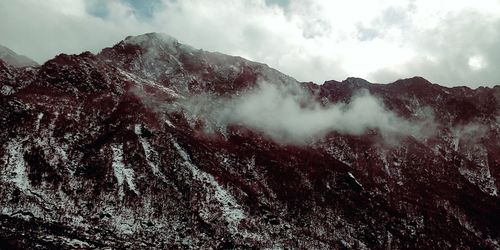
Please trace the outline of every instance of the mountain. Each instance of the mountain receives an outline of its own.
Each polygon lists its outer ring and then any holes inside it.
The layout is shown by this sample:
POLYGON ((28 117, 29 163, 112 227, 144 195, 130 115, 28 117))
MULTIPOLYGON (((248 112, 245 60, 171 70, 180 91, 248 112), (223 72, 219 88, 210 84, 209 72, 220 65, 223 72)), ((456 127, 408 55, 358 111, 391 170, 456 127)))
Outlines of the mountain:
POLYGON ((419 77, 399 80, 390 84, 377 84, 354 78, 321 84, 301 83, 265 65, 237 57, 195 49, 163 34, 152 33, 127 38, 96 55, 86 52, 79 55, 59 55, 38 67, 18 68, 0 61, 0 209, 0 249, 105 248, 151 248, 172 249, 183 248, 402 249, 498 249, 500 237, 500 204, 498 198, 500 174, 500 85, 492 88, 442 87, 419 77), (305 119, 297 120, 283 115, 296 112, 305 119), (345 119, 322 122, 331 115, 345 119), (321 122, 329 127, 311 127, 311 123, 321 122), (308 134, 313 129, 320 132, 308 134))
POLYGON ((37 63, 33 60, 25 56, 21 55, 18 54, 6 47, 0 45, 0 60, 2 60, 7 63, 15 67, 31 67, 38 66, 38 63, 37 63))

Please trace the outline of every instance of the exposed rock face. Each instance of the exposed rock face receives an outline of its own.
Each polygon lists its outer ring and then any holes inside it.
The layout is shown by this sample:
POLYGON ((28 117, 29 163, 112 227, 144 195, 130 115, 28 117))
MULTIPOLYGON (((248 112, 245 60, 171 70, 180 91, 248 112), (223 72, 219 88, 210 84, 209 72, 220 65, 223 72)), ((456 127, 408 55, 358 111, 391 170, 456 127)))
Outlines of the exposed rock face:
POLYGON ((372 84, 361 79, 350 78, 342 82, 330 81, 322 85, 304 83, 299 85, 324 104, 349 101, 358 90, 365 89, 382 100, 387 108, 401 116, 410 119, 431 109, 435 118, 435 132, 423 139, 408 136, 386 144, 375 129, 358 136, 332 132, 320 140, 301 145, 282 145, 245 126, 229 126, 226 130, 207 135, 196 121, 191 121, 180 111, 164 112, 156 106, 162 103, 173 105, 192 94, 205 93, 228 97, 252 88, 261 80, 281 85, 298 84, 295 80, 265 65, 230 56, 194 49, 164 35, 148 34, 129 38, 98 54, 60 55, 36 68, 17 68, 0 61, 0 248, 68 248, 123 247, 188 248, 226 248, 405 249, 422 248, 457 249, 498 249, 500 236, 500 205, 498 197, 500 174, 500 87, 471 89, 465 87, 445 88, 417 77, 385 85, 372 84))

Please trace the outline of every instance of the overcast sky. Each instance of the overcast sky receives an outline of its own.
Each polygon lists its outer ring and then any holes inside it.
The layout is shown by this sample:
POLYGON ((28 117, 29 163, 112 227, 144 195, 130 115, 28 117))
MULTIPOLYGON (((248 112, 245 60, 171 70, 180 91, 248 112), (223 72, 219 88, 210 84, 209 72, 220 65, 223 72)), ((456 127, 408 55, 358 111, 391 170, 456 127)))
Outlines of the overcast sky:
POLYGON ((163 32, 175 37, 181 42, 207 50, 242 56, 248 59, 265 63, 301 81, 313 81, 320 84, 329 79, 341 80, 349 76, 361 77, 373 82, 387 83, 397 79, 418 75, 443 85, 493 86, 500 83, 500 0, 323 0, 153 0, 149 1, 129 0, 0 0, 0 43, 41 63, 60 53, 79 53, 86 50, 97 52, 118 42, 128 35, 136 35, 148 32, 163 32))

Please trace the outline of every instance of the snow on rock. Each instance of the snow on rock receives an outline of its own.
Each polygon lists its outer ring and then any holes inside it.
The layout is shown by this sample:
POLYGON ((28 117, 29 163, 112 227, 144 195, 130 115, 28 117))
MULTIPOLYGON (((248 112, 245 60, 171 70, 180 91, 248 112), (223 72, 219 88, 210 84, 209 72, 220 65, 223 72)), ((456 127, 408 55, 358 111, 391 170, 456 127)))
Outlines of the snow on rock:
MULTIPOLYGON (((131 81, 135 83, 143 84, 148 85, 155 88, 160 90, 166 94, 174 98, 181 98, 181 96, 175 91, 171 89, 164 86, 160 85, 155 82, 154 81, 142 78, 134 74, 132 74, 120 69, 118 69, 120 74, 121 74, 126 78, 131 81)), ((143 87, 140 84, 139 87, 143 87)))
POLYGON ((454 146, 455 151, 459 152, 465 156, 465 158, 474 163, 474 166, 460 166, 458 169, 462 176, 463 176, 470 182, 476 185, 484 192, 492 196, 498 196, 498 191, 495 178, 491 173, 488 159, 489 155, 488 150, 483 145, 478 142, 478 138, 485 136, 484 126, 480 125, 469 125, 458 131, 454 137, 454 146), (461 139, 465 140, 466 144, 458 146, 461 139))
POLYGON ((173 124, 170 120, 166 119, 165 122, 169 127, 175 128, 175 124, 174 126, 173 124))
POLYGON ((75 239, 69 238, 62 236, 51 235, 47 235, 42 238, 45 242, 53 242, 58 244, 62 243, 64 247, 75 249, 83 249, 94 248, 95 246, 89 244, 92 244, 78 239, 75 239))
POLYGON ((68 166, 67 169, 72 174, 75 163, 70 160, 67 151, 70 147, 68 144, 60 142, 54 135, 54 132, 56 128, 56 123, 59 117, 60 113, 56 110, 53 114, 54 116, 51 120, 47 127, 41 127, 41 121, 45 116, 45 114, 41 112, 37 115, 34 126, 35 126, 35 131, 39 131, 39 136, 34 137, 33 140, 35 144, 43 149, 48 161, 49 165, 54 166, 60 165, 64 165, 68 166))
POLYGON ((17 140, 13 140, 7 143, 5 147, 7 153, 3 159, 6 164, 2 176, 9 179, 5 181, 14 183, 13 184, 21 190, 26 190, 30 188, 30 184, 27 173, 26 168, 26 164, 24 158, 24 151, 21 139, 20 141, 18 138, 17 140))
POLYGON ((353 151, 347 143, 343 140, 334 140, 336 141, 328 142, 329 145, 325 147, 325 148, 329 155, 330 155, 336 158, 341 162, 347 165, 348 166, 352 166, 352 164, 354 157, 351 152, 353 152, 353 151))
POLYGON ((113 215, 113 223, 116 229, 120 232, 124 234, 131 234, 135 231, 137 230, 136 224, 135 219, 136 221, 136 216, 133 210, 133 209, 126 207, 122 207, 121 209, 120 207, 120 212, 113 215))
POLYGON ((14 94, 15 92, 14 88, 8 85, 5 85, 1 87, 0 92, 3 95, 7 95, 14 94))
POLYGON ((128 44, 139 45, 139 46, 156 45, 165 45, 174 46, 178 44, 179 44, 177 39, 173 37, 163 33, 147 33, 147 34, 136 36, 129 36, 125 38, 124 42, 128 44))
POLYGON ((459 149, 460 142, 460 138, 458 137, 454 137, 453 140, 452 144, 453 146, 454 151, 458 151, 459 149))
POLYGON ((354 180, 357 185, 362 188, 363 187, 361 183, 357 180, 351 172, 348 172, 348 176, 354 180))
POLYGON ((162 181, 166 183, 167 179, 164 174, 160 171, 158 164, 160 158, 158 152, 154 150, 154 149, 151 145, 146 139, 142 137, 141 129, 141 125, 140 124, 136 124, 134 128, 134 132, 138 137, 145 154, 146 161, 148 165, 151 169, 154 175, 158 176, 162 181))
POLYGON ((58 160, 63 164, 67 163, 69 160, 67 152, 68 146, 67 144, 60 144, 58 145, 54 145, 54 150, 59 157, 58 160))
MULTIPOLYGON (((172 141, 174 146, 184 161, 184 165, 189 169, 193 176, 193 178, 201 182, 203 182, 210 188, 212 192, 207 193, 208 198, 214 198, 221 206, 221 211, 223 216, 225 220, 228 224, 228 228, 233 234, 238 232, 238 226, 241 220, 246 217, 244 212, 241 207, 237 202, 235 198, 216 181, 214 177, 210 174, 201 170, 193 164, 189 156, 185 151, 176 141, 172 141)), ((203 217, 210 216, 209 214, 202 214, 203 217)))
POLYGON ((384 170, 387 174, 387 175, 391 176, 391 171, 389 167, 389 164, 387 159, 387 155, 388 153, 384 150, 381 149, 377 152, 379 152, 380 159, 382 160, 383 164, 384 170))
POLYGON ((133 192, 138 195, 139 193, 134 183, 134 172, 132 168, 127 168, 123 161, 123 146, 120 144, 112 144, 111 147, 113 154, 113 158, 112 167, 119 186, 119 198, 123 198, 124 194, 123 189, 124 181, 126 182, 129 188, 133 192))
POLYGON ((35 129, 37 132, 40 128, 40 123, 44 115, 45 114, 41 112, 41 113, 38 114, 37 117, 35 124, 35 129))
POLYGON ((465 167, 459 167, 458 169, 461 175, 463 176, 472 183, 477 185, 483 192, 487 193, 492 196, 498 196, 498 190, 496 186, 496 179, 491 175, 491 171, 487 165, 481 165, 474 169, 469 169, 465 167))

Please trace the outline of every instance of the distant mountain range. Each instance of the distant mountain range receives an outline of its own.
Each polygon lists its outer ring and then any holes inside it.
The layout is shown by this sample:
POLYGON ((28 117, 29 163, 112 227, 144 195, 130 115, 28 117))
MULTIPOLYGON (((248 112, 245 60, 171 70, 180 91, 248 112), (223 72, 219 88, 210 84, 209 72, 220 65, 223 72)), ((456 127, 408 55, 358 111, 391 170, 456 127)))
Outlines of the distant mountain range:
POLYGON ((38 63, 37 63, 33 60, 25 56, 21 55, 18 54, 6 47, 0 45, 0 60, 1 60, 14 67, 23 67, 38 66, 38 63))
POLYGON ((439 86, 419 77, 402 79, 390 84, 375 84, 356 77, 322 84, 302 83, 263 64, 237 57, 191 48, 164 34, 151 33, 127 38, 95 55, 87 51, 79 55, 61 54, 41 65, 0 46, 0 249, 106 248, 217 249, 500 249, 500 205, 498 194, 500 175, 500 86, 476 88, 439 86))

